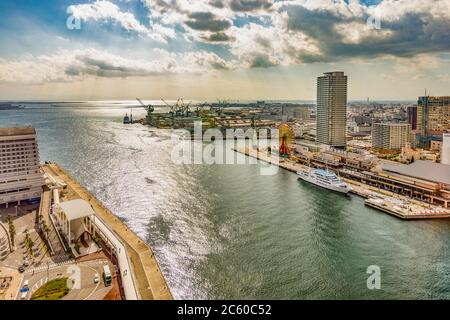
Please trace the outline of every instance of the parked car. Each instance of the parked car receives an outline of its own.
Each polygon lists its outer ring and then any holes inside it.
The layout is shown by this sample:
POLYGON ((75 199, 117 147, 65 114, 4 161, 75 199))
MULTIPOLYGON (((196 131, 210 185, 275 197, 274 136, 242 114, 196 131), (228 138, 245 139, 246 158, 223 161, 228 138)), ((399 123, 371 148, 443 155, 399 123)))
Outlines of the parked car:
POLYGON ((94 282, 95 284, 99 283, 100 279, 98 274, 97 273, 94 277, 94 282))

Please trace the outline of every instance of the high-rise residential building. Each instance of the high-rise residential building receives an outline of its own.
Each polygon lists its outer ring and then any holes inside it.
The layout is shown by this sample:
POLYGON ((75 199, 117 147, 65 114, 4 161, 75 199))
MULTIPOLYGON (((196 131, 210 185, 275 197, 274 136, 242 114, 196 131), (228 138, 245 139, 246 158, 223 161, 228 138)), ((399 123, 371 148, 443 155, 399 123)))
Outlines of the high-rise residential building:
POLYGON ((420 134, 419 145, 424 148, 429 148, 431 140, 433 136, 440 136, 445 132, 450 131, 450 96, 432 97, 434 96, 422 96, 424 97, 419 97, 417 111, 417 129, 420 130, 420 134))
POLYGON ((0 205, 15 203, 19 203, 25 200, 37 201, 41 196, 42 188, 45 183, 43 175, 40 169, 39 151, 36 139, 36 132, 34 128, 30 127, 18 127, 16 128, 0 128, 0 205))
POLYGON ((317 142, 339 148, 343 148, 346 147, 346 124, 347 102, 347 76, 342 72, 331 72, 323 74, 325 75, 318 77, 317 84, 317 142))
POLYGON ((410 125, 412 130, 416 130, 417 128, 417 106, 409 106, 407 109, 407 120, 410 125))
POLYGON ((411 129, 411 125, 406 123, 374 123, 372 127, 372 147, 377 149, 394 150, 398 150, 406 146, 409 141, 410 143, 411 129))

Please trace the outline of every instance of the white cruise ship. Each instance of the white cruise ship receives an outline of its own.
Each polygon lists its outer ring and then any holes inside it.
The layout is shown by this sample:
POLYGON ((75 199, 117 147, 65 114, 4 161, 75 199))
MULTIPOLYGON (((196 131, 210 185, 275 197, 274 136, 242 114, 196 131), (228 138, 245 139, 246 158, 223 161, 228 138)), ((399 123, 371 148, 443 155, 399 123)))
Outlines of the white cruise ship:
POLYGON ((353 189, 344 182, 334 173, 327 170, 307 168, 308 169, 302 170, 297 172, 297 174, 301 179, 322 187, 331 190, 341 193, 345 193, 346 194, 353 189))

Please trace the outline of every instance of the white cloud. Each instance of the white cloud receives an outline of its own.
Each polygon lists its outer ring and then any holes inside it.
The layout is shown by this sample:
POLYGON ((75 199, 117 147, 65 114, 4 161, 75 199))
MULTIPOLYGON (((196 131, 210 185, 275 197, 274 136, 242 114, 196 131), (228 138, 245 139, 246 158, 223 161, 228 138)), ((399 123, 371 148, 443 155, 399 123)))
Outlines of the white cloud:
POLYGON ((118 6, 113 3, 109 1, 97 1, 92 3, 75 5, 70 6, 68 10, 70 11, 75 18, 83 20, 95 20, 100 21, 111 20, 118 23, 126 30, 131 31, 135 31, 141 33, 147 33, 148 29, 139 22, 132 13, 126 12, 121 12, 118 6))
POLYGON ((76 18, 85 21, 93 20, 102 22, 111 21, 120 25, 124 30, 137 33, 151 38, 154 40, 161 42, 166 42, 166 39, 175 37, 175 33, 174 30, 167 28, 159 24, 154 24, 149 28, 140 23, 136 18, 132 12, 122 12, 117 5, 109 1, 100 0, 92 3, 73 5, 69 6, 68 11, 76 18))
POLYGON ((118 23, 125 29, 148 35, 156 40, 183 39, 189 42, 203 42, 216 44, 231 52, 245 67, 316 62, 324 62, 365 57, 369 59, 386 56, 411 57, 429 52, 441 52, 450 50, 450 36, 447 31, 450 26, 450 0, 423 1, 419 0, 384 0, 379 5, 369 7, 356 0, 345 1, 325 0, 226 0, 142 0, 148 9, 149 27, 142 25, 131 13, 121 12, 118 6, 108 1, 101 1, 73 6, 76 17, 103 21, 109 19, 118 23), (366 21, 373 14, 381 19, 381 29, 377 30, 367 26, 366 21), (235 19, 241 19, 245 23, 235 24, 235 19), (262 41, 271 45, 261 45, 262 41))
POLYGON ((174 74, 202 74, 219 70, 228 69, 234 67, 231 63, 224 60, 212 53, 202 51, 177 54, 160 49, 152 50, 155 58, 151 60, 125 58, 121 56, 94 49, 85 49, 81 50, 62 50, 52 55, 28 56, 20 60, 10 61, 4 59, 0 60, 0 83, 39 84, 49 82, 66 82, 80 80, 87 77, 102 77, 106 78, 135 77, 174 74))
MULTIPOLYGON (((13 61, 0 61, 0 81, 34 83, 53 81, 70 81, 85 76, 111 77, 146 76, 167 73, 199 73, 224 69, 267 67, 315 62, 330 62, 347 60, 370 61, 381 59, 394 63, 394 72, 405 73, 413 69, 421 71, 435 69, 449 65, 437 56, 440 52, 450 52, 450 0, 423 1, 415 0, 384 0, 378 6, 368 7, 355 0, 346 1, 324 0, 287 0, 283 1, 261 0, 141 0, 146 6, 148 21, 140 22, 132 12, 125 12, 112 1, 101 0, 69 6, 74 16, 85 21, 110 22, 120 25, 123 29, 159 41, 150 51, 159 53, 151 60, 126 58, 99 50, 89 49, 75 51, 63 50, 55 54, 28 57, 13 61), (172 53, 154 48, 163 46, 169 40, 174 40, 174 47, 180 43, 187 46, 176 50, 189 52, 172 53), (377 30, 367 27, 366 21, 369 16, 379 12, 381 20, 381 29, 377 30), (198 42, 215 44, 215 48, 205 46, 196 50, 198 42), (216 52, 226 53, 222 59, 216 52)), ((66 42, 61 38, 61 45, 66 42)))

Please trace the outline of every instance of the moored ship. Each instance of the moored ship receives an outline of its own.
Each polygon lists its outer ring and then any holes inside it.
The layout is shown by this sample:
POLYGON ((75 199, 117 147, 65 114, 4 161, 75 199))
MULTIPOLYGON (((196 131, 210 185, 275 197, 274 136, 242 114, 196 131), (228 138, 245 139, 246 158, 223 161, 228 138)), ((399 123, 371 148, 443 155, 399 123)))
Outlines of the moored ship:
POLYGON ((337 192, 346 194, 353 189, 344 182, 334 173, 327 170, 321 169, 316 169, 309 168, 296 172, 300 179, 301 179, 319 186, 337 192))

